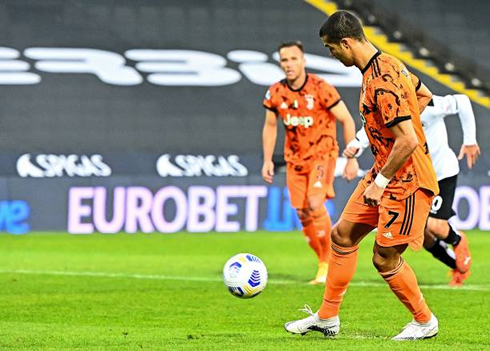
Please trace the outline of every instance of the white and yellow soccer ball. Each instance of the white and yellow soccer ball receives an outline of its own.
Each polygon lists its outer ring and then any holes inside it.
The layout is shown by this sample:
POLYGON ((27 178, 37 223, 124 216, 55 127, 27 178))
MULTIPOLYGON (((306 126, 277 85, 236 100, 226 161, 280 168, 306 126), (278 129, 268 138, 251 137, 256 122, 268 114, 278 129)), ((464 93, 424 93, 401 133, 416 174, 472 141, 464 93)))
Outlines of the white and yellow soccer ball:
POLYGON ((261 293, 266 286, 268 277, 266 266, 264 264, 257 256, 247 253, 239 253, 228 260, 223 269, 223 280, 229 291, 233 295, 240 298, 251 298, 261 293))

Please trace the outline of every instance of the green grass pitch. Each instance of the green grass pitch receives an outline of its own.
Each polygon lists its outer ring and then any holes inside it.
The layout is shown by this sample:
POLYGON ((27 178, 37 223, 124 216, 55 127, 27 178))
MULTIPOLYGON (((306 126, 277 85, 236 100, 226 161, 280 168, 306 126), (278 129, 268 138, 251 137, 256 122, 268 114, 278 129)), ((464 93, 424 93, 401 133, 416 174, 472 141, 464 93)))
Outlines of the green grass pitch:
POLYGON ((315 332, 302 337, 288 334, 283 329, 284 322, 307 316, 297 310, 307 303, 315 310, 321 302, 323 287, 305 284, 315 273, 316 259, 300 233, 170 234, 71 235, 64 233, 37 233, 20 236, 0 235, 0 349, 51 350, 79 349, 84 350, 182 350, 186 349, 207 350, 329 350, 378 350, 382 348, 400 350, 477 350, 490 349, 490 232, 470 231, 469 236, 473 257, 472 275, 463 289, 447 288, 447 269, 424 251, 407 253, 405 257, 418 276, 424 295, 440 322, 440 331, 437 338, 425 341, 397 343, 389 340, 412 318, 375 271, 371 263, 373 235, 368 236, 361 245, 357 272, 346 294, 341 312, 341 332, 335 339, 328 339, 315 332), (241 300, 230 295, 221 281, 221 270, 227 259, 238 252, 251 252, 262 258, 269 270, 269 284, 262 294, 250 300, 241 300))

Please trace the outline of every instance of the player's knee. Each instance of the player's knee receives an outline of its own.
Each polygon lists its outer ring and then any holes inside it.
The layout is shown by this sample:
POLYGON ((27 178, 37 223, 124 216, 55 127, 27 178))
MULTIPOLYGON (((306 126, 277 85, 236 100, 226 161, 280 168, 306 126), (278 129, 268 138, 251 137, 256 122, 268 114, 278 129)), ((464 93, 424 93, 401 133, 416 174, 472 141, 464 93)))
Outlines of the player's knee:
POLYGON ((424 231, 424 238, 423 247, 427 249, 433 246, 435 241, 435 237, 434 236, 428 228, 426 227, 424 231))
POLYGON ((325 207, 322 204, 321 206, 314 208, 309 208, 309 213, 312 218, 317 219, 324 218, 322 217, 328 216, 328 214, 325 207))
POLYGON ((429 219, 426 226, 429 232, 433 235, 437 237, 444 237, 448 232, 448 225, 447 221, 439 219, 429 218, 429 219))
POLYGON ((308 209, 297 209, 297 214, 300 221, 303 222, 308 221, 310 218, 310 214, 308 209))
POLYGON ((373 254, 372 258, 372 262, 375 268, 376 268, 379 272, 381 267, 382 268, 385 262, 384 263, 384 258, 379 255, 378 255, 376 251, 374 251, 373 254))
POLYGON ((400 259, 399 255, 393 254, 389 252, 386 252, 382 250, 374 250, 372 260, 373 264, 378 272, 387 272, 395 269, 398 264, 400 259))
POLYGON ((384 272, 389 271, 388 266, 389 268, 389 259, 380 255, 376 253, 374 253, 372 259, 373 264, 377 271, 380 272, 384 272))
POLYGON ((331 233, 331 238, 332 242, 339 246, 344 247, 349 247, 353 246, 353 244, 349 237, 345 235, 343 235, 342 230, 338 224, 337 224, 333 226, 331 233))
POLYGON ((313 199, 309 199, 308 202, 308 210, 311 212, 315 212, 322 211, 322 207, 324 210, 323 202, 318 200, 313 199))

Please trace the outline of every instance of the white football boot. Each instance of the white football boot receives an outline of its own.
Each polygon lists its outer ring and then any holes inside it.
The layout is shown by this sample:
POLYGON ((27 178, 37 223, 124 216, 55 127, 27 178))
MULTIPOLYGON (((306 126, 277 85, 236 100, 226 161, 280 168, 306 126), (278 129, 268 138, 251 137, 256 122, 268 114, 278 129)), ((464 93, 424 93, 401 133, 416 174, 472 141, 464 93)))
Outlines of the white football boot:
POLYGON ((326 319, 322 319, 318 317, 318 313, 313 313, 311 309, 307 304, 303 309, 300 309, 300 311, 310 314, 310 316, 306 318, 289 322, 284 325, 285 330, 290 333, 295 334, 299 334, 304 335, 311 331, 317 331, 323 333, 325 336, 332 337, 339 333, 340 325, 340 321, 338 316, 326 319))
POLYGON ((403 329, 399 334, 392 338, 392 340, 400 341, 411 340, 417 340, 426 339, 434 337, 438 334, 438 321, 436 317, 431 313, 431 319, 426 323, 420 323, 414 320, 406 325, 403 329))

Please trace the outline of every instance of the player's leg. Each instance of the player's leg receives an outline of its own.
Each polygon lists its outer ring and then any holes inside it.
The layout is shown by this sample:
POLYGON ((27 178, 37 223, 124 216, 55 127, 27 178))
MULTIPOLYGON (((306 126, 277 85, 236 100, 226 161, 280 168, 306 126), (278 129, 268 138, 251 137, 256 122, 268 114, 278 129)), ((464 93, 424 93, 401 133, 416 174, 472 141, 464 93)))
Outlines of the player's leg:
MULTIPOLYGON (((469 271, 471 264, 471 254, 468 245, 468 241, 465 234, 456 230, 448 221, 455 213, 452 208, 457 182, 457 176, 453 176, 439 181, 440 194, 434 198, 431 208, 427 225, 426 231, 438 239, 445 243, 453 246, 456 255, 455 264, 460 273, 465 273, 469 271)), ((442 251, 436 246, 432 247, 439 251, 439 255, 443 255, 442 251)), ((448 252, 449 256, 452 253, 448 252)))
POLYGON ((328 261, 330 256, 331 246, 331 220, 324 204, 325 198, 325 194, 316 194, 308 196, 308 210, 314 226, 317 240, 320 247, 321 256, 319 259, 319 265, 316 277, 309 284, 321 284, 325 282, 328 268, 328 261))
POLYGON ((401 256, 409 245, 416 250, 421 249, 423 244, 425 224, 427 220, 432 199, 432 194, 424 189, 420 189, 402 201, 383 198, 379 208, 380 216, 376 241, 374 248, 373 263, 380 274, 397 297, 413 315, 413 321, 406 326, 401 333, 392 339, 397 340, 410 340, 430 338, 436 335, 438 331, 438 324, 437 320, 428 307, 419 288, 415 274, 401 256))
POLYGON ((305 334, 311 331, 316 331, 321 332, 326 336, 334 336, 339 333, 340 325, 340 320, 338 316, 343 296, 355 272, 357 263, 358 251, 358 243, 373 229, 372 225, 366 224, 352 223, 341 218, 334 226, 332 232, 332 254, 330 258, 328 272, 323 300, 322 304, 318 312, 314 313, 310 310, 303 310, 311 315, 306 318, 289 322, 284 326, 287 331, 293 334, 305 334))
POLYGON ((308 177, 308 184, 307 197, 308 207, 314 224, 321 248, 322 253, 316 278, 309 283, 314 284, 325 283, 328 267, 328 261, 330 256, 331 246, 331 233, 332 225, 330 217, 324 205, 326 199, 335 197, 333 186, 336 157, 330 157, 325 160, 320 160, 314 163, 308 177))
POLYGON ((434 236, 445 243, 452 245, 455 253, 455 267, 462 273, 466 273, 471 268, 471 254, 468 245, 468 241, 465 234, 454 229, 452 225, 447 220, 435 218, 429 218, 427 225, 427 231, 434 236))
POLYGON ((305 239, 317 256, 319 263, 323 256, 322 247, 319 239, 316 234, 316 229, 314 224, 313 219, 310 214, 308 208, 301 208, 296 210, 299 219, 302 225, 302 229, 305 239))
POLYGON ((366 235, 374 229, 374 226, 366 223, 355 223, 347 220, 342 217, 333 228, 332 233, 332 252, 329 263, 329 269, 322 304, 318 312, 319 317, 323 319, 331 318, 338 315, 343 296, 356 270, 358 254, 358 244, 366 235))
POLYGON ((438 323, 437 319, 432 313, 424 299, 419 287, 415 274, 408 264, 404 261, 401 255, 409 245, 405 244, 389 247, 382 247, 375 243, 373 261, 374 264, 379 273, 388 284, 390 288, 397 297, 413 315, 413 321, 406 325, 402 332, 393 338, 393 340, 407 340, 426 339, 436 336, 438 332, 438 323))
POLYGON ((315 226, 307 208, 307 198, 308 174, 295 173, 293 169, 288 167, 287 172, 287 183, 291 204, 296 210, 301 223, 304 236, 309 245, 317 255, 319 261, 323 255, 321 246, 317 236, 315 226))
POLYGON ((319 331, 328 336, 336 335, 339 331, 340 323, 338 315, 343 295, 348 285, 354 274, 356 268, 358 252, 358 244, 376 225, 378 221, 378 212, 376 208, 364 205, 362 197, 365 187, 361 182, 353 193, 346 206, 339 221, 332 229, 332 252, 329 263, 329 267, 323 301, 319 311, 316 313, 310 313, 310 317, 286 323, 285 328, 288 332, 295 334, 304 334, 310 331, 319 331))
POLYGON ((431 313, 429 308, 425 302, 420 291, 415 274, 401 256, 408 246, 408 244, 404 244, 391 247, 383 247, 375 242, 374 248, 373 263, 378 272, 389 285, 391 289, 402 303, 407 307, 414 317, 414 320, 421 323, 425 323, 429 321, 431 317, 431 313))
POLYGON ((429 216, 426 227, 424 231, 424 248, 433 255, 433 257, 440 261, 452 269, 456 269, 456 257, 454 252, 445 242, 434 236, 429 228, 431 223, 434 219, 429 216))

